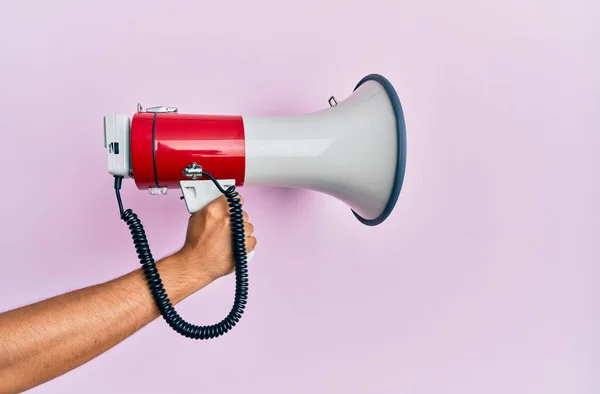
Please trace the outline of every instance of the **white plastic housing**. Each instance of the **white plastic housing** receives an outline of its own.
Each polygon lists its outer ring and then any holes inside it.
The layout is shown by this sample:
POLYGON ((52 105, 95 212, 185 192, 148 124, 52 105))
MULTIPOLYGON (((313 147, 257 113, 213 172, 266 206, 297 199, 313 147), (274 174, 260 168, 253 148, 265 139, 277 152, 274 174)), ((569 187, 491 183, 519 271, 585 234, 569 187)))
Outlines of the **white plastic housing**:
POLYGON ((130 120, 126 115, 112 114, 104 117, 104 144, 107 153, 108 167, 109 174, 118 175, 125 177, 129 176, 130 166, 130 120))
POLYGON ((392 192, 396 171, 397 153, 397 131, 395 114, 388 94, 378 82, 368 81, 363 84, 347 98, 333 107, 317 112, 295 116, 269 117, 244 117, 246 148, 246 185, 259 185, 306 188, 330 195, 344 202, 365 219, 377 218, 384 209, 392 192))
MULTIPOLYGON (((188 211, 192 214, 200 210, 213 201, 223 195, 221 192, 211 180, 190 180, 188 181, 181 181, 180 184, 181 189, 188 211)), ((231 186, 235 186, 235 182, 234 178, 229 180, 216 180, 221 186, 225 190, 231 186)))

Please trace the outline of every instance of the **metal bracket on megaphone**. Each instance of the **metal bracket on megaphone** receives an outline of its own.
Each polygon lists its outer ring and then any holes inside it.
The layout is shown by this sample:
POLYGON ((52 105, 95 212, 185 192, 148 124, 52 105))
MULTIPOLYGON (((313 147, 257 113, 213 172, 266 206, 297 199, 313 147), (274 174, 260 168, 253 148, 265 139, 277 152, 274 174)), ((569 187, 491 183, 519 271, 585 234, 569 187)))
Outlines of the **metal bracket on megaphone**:
POLYGON ((145 111, 140 103, 138 103, 137 110, 138 113, 146 112, 149 113, 178 113, 178 108, 176 107, 172 107, 158 106, 146 108, 145 111))

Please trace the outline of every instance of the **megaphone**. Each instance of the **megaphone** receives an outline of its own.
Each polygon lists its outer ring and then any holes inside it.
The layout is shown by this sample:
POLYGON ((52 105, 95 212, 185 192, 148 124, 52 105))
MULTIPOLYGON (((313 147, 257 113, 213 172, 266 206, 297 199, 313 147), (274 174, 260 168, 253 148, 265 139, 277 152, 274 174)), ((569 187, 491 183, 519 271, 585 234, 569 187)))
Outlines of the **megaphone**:
POLYGON ((247 263, 250 257, 245 250, 241 206, 236 189, 246 185, 311 189, 333 197, 345 203, 359 222, 369 226, 379 225, 387 219, 396 205, 403 184, 406 162, 406 136, 404 116, 401 104, 393 85, 382 75, 370 74, 361 79, 347 98, 338 102, 333 96, 328 99, 329 107, 319 111, 302 115, 260 117, 231 115, 183 114, 175 107, 153 107, 144 109, 140 104, 131 120, 128 115, 112 114, 104 117, 104 131, 109 173, 114 176, 121 218, 128 224, 150 288, 163 318, 180 334, 195 339, 204 339, 218 337, 231 329, 241 318, 247 298, 247 263), (227 197, 231 211, 236 269, 236 298, 230 314, 219 323, 211 326, 195 326, 186 322, 175 312, 166 295, 139 220, 132 210, 124 210, 119 192, 123 179, 132 179, 139 190, 148 190, 151 195, 165 195, 172 189, 180 189, 188 211, 192 214, 223 194, 227 197))

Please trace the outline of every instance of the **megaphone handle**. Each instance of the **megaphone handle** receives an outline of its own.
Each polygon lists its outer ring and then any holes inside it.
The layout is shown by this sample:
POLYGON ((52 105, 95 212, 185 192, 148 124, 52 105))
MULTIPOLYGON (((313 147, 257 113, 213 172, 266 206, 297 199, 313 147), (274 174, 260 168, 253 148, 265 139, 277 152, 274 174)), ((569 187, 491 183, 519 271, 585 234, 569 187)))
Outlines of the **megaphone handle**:
POLYGON ((193 180, 179 181, 182 194, 182 198, 185 202, 188 212, 192 214, 200 210, 223 194, 220 189, 228 189, 233 186, 235 186, 235 179, 229 179, 225 180, 220 180, 216 181, 220 184, 220 188, 215 188, 215 186, 211 180, 193 180))
MULTIPOLYGON (((215 187, 211 180, 190 180, 186 181, 180 181, 180 186, 182 193, 182 199, 185 201, 188 212, 192 214, 202 209, 207 205, 222 195, 221 191, 215 187)), ((235 185, 235 179, 229 179, 225 180, 217 180, 223 189, 226 189, 235 185)), ((251 261, 255 254, 255 249, 253 251, 247 254, 247 262, 251 261)))
MULTIPOLYGON (((211 180, 189 180, 187 181, 180 181, 180 186, 182 193, 182 198, 185 202, 188 211, 191 215, 202 209, 211 202, 220 197, 222 194, 220 190, 216 188, 211 180)), ((224 180, 217 180, 223 189, 227 189, 235 185, 235 179, 228 179, 224 180)), ((250 262, 254 256, 256 251, 254 250, 247 254, 247 262, 250 262)))
POLYGON ((222 335, 232 329, 240 319, 244 311, 247 300, 248 290, 248 272, 247 268, 248 256, 246 252, 242 205, 233 185, 225 189, 208 173, 204 172, 203 175, 210 179, 221 193, 226 197, 230 208, 233 243, 232 247, 235 263, 236 288, 234 303, 229 314, 219 323, 208 326, 199 326, 186 322, 175 310, 166 293, 148 244, 144 229, 137 215, 130 209, 124 210, 121 199, 120 190, 123 176, 115 176, 115 187, 121 218, 128 224, 138 256, 142 265, 147 282, 156 304, 164 320, 176 331, 182 335, 194 339, 204 339, 215 338, 222 335))

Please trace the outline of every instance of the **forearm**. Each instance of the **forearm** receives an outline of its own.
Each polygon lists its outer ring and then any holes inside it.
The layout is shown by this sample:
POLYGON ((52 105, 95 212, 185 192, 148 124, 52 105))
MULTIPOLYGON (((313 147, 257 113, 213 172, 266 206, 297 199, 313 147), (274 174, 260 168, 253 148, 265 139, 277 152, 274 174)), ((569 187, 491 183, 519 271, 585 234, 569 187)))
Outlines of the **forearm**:
MULTIPOLYGON (((112 281, 68 293, 28 306, 0 314, 0 393, 19 392, 36 386, 63 374, 91 360, 122 341, 159 316, 159 312, 149 291, 142 270, 137 270, 112 281)), ((208 284, 210 280, 199 277, 195 280, 189 280, 191 274, 185 271, 175 255, 157 263, 161 278, 172 303, 176 304, 200 288, 208 284)))

